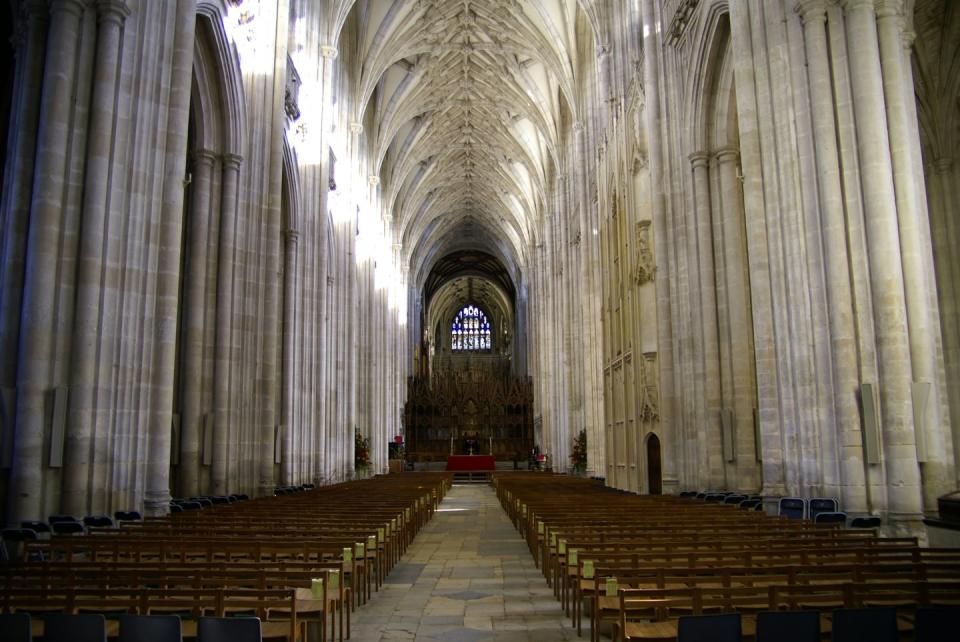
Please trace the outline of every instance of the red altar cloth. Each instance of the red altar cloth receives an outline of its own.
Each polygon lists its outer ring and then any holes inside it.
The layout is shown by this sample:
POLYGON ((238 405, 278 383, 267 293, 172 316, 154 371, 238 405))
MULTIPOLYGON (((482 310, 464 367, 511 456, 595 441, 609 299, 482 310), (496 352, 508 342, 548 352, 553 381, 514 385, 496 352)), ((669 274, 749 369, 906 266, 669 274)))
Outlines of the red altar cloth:
POLYGON ((491 455, 454 455, 448 457, 446 471, 484 471, 488 470, 493 471, 495 468, 495 458, 491 455))

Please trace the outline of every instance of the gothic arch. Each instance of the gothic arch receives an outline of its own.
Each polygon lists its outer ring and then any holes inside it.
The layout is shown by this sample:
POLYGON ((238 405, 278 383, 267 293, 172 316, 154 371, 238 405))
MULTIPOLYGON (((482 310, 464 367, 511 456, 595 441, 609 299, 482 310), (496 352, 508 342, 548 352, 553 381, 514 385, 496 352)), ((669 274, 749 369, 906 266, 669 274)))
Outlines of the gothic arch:
POLYGON ((696 40, 699 44, 691 63, 691 68, 695 70, 688 80, 687 94, 689 98, 687 120, 691 125, 691 146, 693 150, 706 150, 712 147, 711 133, 714 129, 714 117, 717 92, 723 84, 732 85, 731 50, 729 11, 727 4, 718 2, 713 4, 704 15, 696 40), (729 73, 729 79, 724 82, 725 73, 729 73))
POLYGON ((194 109, 205 117, 196 119, 198 129, 195 143, 201 148, 241 156, 244 149, 246 125, 245 101, 239 59, 235 46, 229 40, 224 27, 226 12, 221 2, 213 0, 199 0, 197 7, 197 23, 194 56, 194 109))

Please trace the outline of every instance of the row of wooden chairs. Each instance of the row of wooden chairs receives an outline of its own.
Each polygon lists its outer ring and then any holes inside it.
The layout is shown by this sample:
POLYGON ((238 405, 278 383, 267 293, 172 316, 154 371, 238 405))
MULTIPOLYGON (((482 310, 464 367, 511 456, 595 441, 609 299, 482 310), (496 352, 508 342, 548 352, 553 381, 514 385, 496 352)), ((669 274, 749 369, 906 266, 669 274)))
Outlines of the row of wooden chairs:
MULTIPOLYGON (((582 634, 582 615, 589 611, 592 639, 598 640, 600 628, 640 617, 623 608, 618 591, 645 590, 727 590, 768 591, 770 587, 801 588, 826 583, 838 591, 837 608, 857 605, 841 587, 893 583, 910 593, 909 606, 901 605, 904 614, 924 604, 948 601, 942 588, 960 583, 960 550, 920 548, 915 538, 881 538, 872 530, 852 531, 816 525, 811 521, 772 517, 759 512, 738 510, 735 504, 707 503, 690 498, 641 496, 610 492, 594 481, 562 476, 529 476, 498 472, 494 483, 499 499, 527 543, 578 634, 582 634)), ((656 612, 663 617, 645 615, 651 625, 646 631, 666 632, 666 639, 675 639, 678 610, 656 612)), ((687 611, 693 608, 688 597, 687 611)))
POLYGON ((186 616, 184 635, 191 637, 200 618, 245 615, 259 617, 266 632, 294 641, 304 638, 307 623, 319 623, 322 639, 350 637, 350 613, 368 599, 433 512, 450 486, 450 476, 407 474, 350 483, 212 507, 91 530, 88 534, 27 543, 21 561, 0 567, 3 613, 87 612, 152 614, 173 612, 186 616))

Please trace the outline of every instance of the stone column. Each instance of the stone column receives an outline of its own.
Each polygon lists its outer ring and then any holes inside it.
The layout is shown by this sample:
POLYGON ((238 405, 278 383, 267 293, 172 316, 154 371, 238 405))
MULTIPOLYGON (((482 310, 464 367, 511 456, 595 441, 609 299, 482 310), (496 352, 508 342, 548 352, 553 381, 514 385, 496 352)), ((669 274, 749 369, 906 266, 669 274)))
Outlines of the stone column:
POLYGON ((20 329, 21 298, 23 294, 25 252, 28 229, 43 75, 44 53, 48 24, 47 2, 40 0, 21 3, 15 37, 12 43, 14 47, 16 85, 13 89, 6 155, 6 171, 3 177, 1 216, 4 228, 0 232, 0 254, 3 258, 0 264, 0 387, 15 387, 17 374, 17 345, 20 329))
POLYGON ((694 331, 702 334, 702 351, 700 358, 703 364, 704 380, 705 430, 707 430, 708 457, 711 487, 727 487, 720 415, 722 401, 721 394, 714 256, 710 198, 709 155, 704 152, 698 152, 690 155, 695 203, 694 216, 694 226, 691 231, 699 259, 699 274, 691 275, 691 279, 699 279, 699 284, 701 319, 699 324, 695 323, 694 331))
MULTIPOLYGON (((294 417, 294 406, 296 398, 295 373, 295 339, 298 292, 297 285, 298 248, 299 232, 294 229, 287 229, 285 234, 283 303, 284 307, 282 333, 283 351, 282 357, 284 385, 282 421, 284 433, 284 457, 289 457, 292 452, 292 441, 294 417)), ((270 464, 272 469, 274 460, 271 449, 270 464)), ((306 427, 313 422, 303 422, 306 427)), ((262 494, 267 489, 261 489, 262 494)))
POLYGON ((201 434, 204 413, 203 402, 203 384, 204 332, 206 321, 206 293, 208 250, 210 230, 211 180, 216 155, 211 150, 198 150, 193 153, 192 178, 192 203, 189 210, 190 244, 187 265, 186 295, 182 334, 184 343, 182 380, 183 400, 181 418, 181 453, 179 473, 179 495, 184 496, 195 496, 200 494, 201 434))
POLYGON ((598 112, 600 118, 597 124, 600 131, 607 127, 610 119, 610 109, 612 105, 611 96, 611 56, 609 43, 596 46, 598 78, 597 94, 601 104, 601 108, 598 112))
POLYGON ((937 340, 939 333, 935 307, 932 311, 929 303, 935 300, 934 274, 927 271, 927 262, 932 252, 929 229, 922 179, 914 173, 914 154, 920 155, 919 129, 915 111, 913 81, 908 52, 904 47, 902 0, 877 0, 877 10, 880 56, 886 102, 903 267, 909 336, 910 357, 914 381, 929 384, 930 393, 923 422, 916 430, 924 430, 928 452, 923 468, 924 505, 929 510, 936 510, 938 496, 952 490, 953 485, 943 460, 945 449, 941 412, 940 363, 937 354, 937 340))
POLYGON ((803 25, 811 100, 814 138, 829 309, 834 397, 834 419, 841 450, 838 456, 841 462, 841 502, 844 510, 860 513, 868 512, 865 482, 863 451, 857 395, 859 383, 851 285, 847 247, 847 231, 837 143, 837 135, 826 29, 826 0, 803 0, 797 6, 803 25))
POLYGON ((8 523, 43 518, 43 440, 46 424, 45 397, 53 382, 56 353, 53 339, 62 215, 64 200, 75 66, 63 63, 74 58, 79 43, 84 3, 80 0, 53 0, 50 9, 50 26, 42 90, 33 191, 26 248, 17 374, 16 421, 8 510, 8 523))
POLYGON ((103 269, 104 241, 111 223, 108 219, 109 183, 113 150, 115 111, 122 26, 130 11, 123 0, 99 0, 96 5, 98 14, 96 55, 85 164, 82 222, 77 270, 77 284, 70 370, 69 420, 65 443, 65 464, 63 472, 61 508, 66 514, 85 515, 90 513, 89 496, 90 465, 93 457, 94 412, 97 399, 97 362, 100 350, 100 319, 105 307, 102 303, 101 281, 103 269))
POLYGON ((763 495, 781 495, 785 493, 786 472, 781 427, 782 418, 777 377, 777 358, 773 317, 773 295, 770 283, 770 264, 765 205, 756 82, 750 21, 751 3, 734 1, 730 5, 730 20, 741 156, 743 171, 743 201, 749 260, 751 307, 755 344, 755 360, 757 368, 757 391, 761 434, 763 495))
POLYGON ((875 325, 877 333, 881 419, 884 447, 883 455, 887 484, 887 507, 892 520, 917 520, 922 510, 920 480, 913 430, 910 353, 895 192, 888 134, 873 0, 844 0, 851 68, 857 71, 851 75, 860 158, 875 325))
POLYGON ((156 296, 156 329, 154 337, 153 391, 147 453, 147 475, 144 506, 147 515, 166 514, 170 498, 169 477, 171 433, 176 357, 176 342, 179 300, 185 163, 186 159, 196 16, 196 0, 179 0, 177 7, 164 164, 163 195, 160 225, 156 296))
MULTIPOLYGON (((596 348, 594 343, 601 338, 593 330, 589 311, 581 310, 581 325, 582 349, 588 353, 583 359, 584 420, 587 436, 587 461, 586 474, 591 477, 604 474, 603 440, 604 430, 602 415, 598 416, 593 390, 597 373, 592 373, 593 365, 592 354, 596 348)), ((580 293, 596 292, 591 288, 588 272, 590 261, 590 246, 593 240, 590 234, 587 212, 588 202, 586 181, 585 138, 585 127, 581 121, 573 122, 572 129, 574 140, 574 172, 570 191, 577 196, 576 204, 581 235, 580 249, 582 264, 578 277, 580 293)), ((561 190, 563 186, 562 179, 559 175, 554 189, 561 190)), ((574 429, 574 437, 579 431, 579 425, 574 429)))
POLYGON ((736 429, 737 475, 738 489, 756 491, 760 485, 755 454, 760 446, 755 443, 754 422, 754 409, 756 402, 756 380, 751 313, 751 301, 741 188, 739 177, 739 151, 733 147, 725 147, 716 152, 720 202, 718 215, 723 229, 727 311, 730 332, 734 417, 736 429))
POLYGON ((954 160, 949 157, 942 157, 928 164, 928 182, 931 204, 934 252, 937 264, 939 298, 946 372, 953 451, 953 461, 955 477, 960 471, 960 325, 960 280, 958 276, 960 261, 956 254, 956 224, 949 219, 956 212, 954 170, 954 160))
POLYGON ((238 186, 242 157, 228 153, 223 159, 223 166, 221 214, 217 277, 216 332, 214 390, 214 424, 211 485, 213 494, 223 494, 227 492, 227 451, 228 435, 231 425, 231 364, 233 324, 234 258, 236 239, 236 227, 238 212, 238 186))
MULTIPOLYGON (((644 77, 645 105, 644 114, 647 133, 649 170, 651 190, 650 202, 654 251, 656 263, 665 262, 668 254, 666 211, 664 189, 664 174, 662 152, 659 58, 660 44, 653 0, 641 0, 641 12, 643 24, 644 77)), ((678 490, 678 463, 680 458, 678 430, 675 408, 675 394, 673 386, 674 369, 672 356, 673 332, 671 312, 672 306, 668 279, 661 275, 655 278, 657 310, 658 381, 659 387, 659 431, 662 444, 662 456, 663 486, 666 493, 678 490)))

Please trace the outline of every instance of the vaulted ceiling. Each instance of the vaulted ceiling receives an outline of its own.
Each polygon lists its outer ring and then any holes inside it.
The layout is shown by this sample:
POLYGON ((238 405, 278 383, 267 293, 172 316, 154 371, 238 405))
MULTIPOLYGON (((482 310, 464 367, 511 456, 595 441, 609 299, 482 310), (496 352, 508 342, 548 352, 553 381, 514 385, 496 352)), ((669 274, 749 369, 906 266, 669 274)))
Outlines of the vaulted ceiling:
POLYGON ((558 167, 564 133, 577 116, 579 52, 593 52, 596 17, 592 0, 345 0, 337 4, 338 28, 351 21, 340 37, 354 37, 360 65, 353 77, 357 122, 363 122, 368 135, 374 137, 372 171, 380 177, 382 200, 391 218, 394 239, 403 244, 402 256, 421 289, 435 261, 455 250, 483 250, 502 258, 514 275, 527 261, 527 252, 537 241, 537 221, 550 207, 550 182, 558 167))

